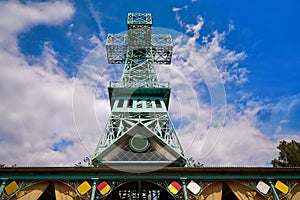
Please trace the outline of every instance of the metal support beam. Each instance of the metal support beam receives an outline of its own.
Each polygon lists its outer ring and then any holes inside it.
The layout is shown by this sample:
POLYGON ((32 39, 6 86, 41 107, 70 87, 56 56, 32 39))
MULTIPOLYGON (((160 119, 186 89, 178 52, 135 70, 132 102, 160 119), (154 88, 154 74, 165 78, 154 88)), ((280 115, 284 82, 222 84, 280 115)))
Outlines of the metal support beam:
POLYGON ((139 180, 138 183, 138 194, 139 200, 142 200, 143 196, 142 191, 142 187, 141 180, 139 180))
POLYGON ((188 200, 187 191, 186 182, 186 178, 181 178, 183 188, 183 192, 184 200, 188 200))
POLYGON ((94 200, 95 198, 96 187, 97 181, 99 179, 95 178, 93 180, 92 191, 91 196, 91 200, 94 200))
POLYGON ((6 185, 7 180, 5 179, 4 179, 0 187, 0 196, 1 196, 3 192, 6 185))
MULTIPOLYGON (((165 168, 165 170, 159 170, 151 173, 133 174, 128 175, 128 173, 117 172, 108 168, 97 168, 89 167, 81 168, 73 168, 61 170, 61 168, 32 168, 34 169, 22 168, 0 169, 0 181, 11 179, 16 180, 81 180, 92 179, 96 177, 100 179, 109 180, 165 180, 180 179, 181 176, 186 177, 189 181, 190 179, 203 180, 234 180, 238 181, 247 179, 248 180, 259 180, 263 179, 270 180, 276 179, 289 180, 300 180, 300 168, 291 169, 287 168, 277 169, 279 168, 259 168, 255 169, 247 168, 209 168, 205 167, 197 168, 192 167, 188 168, 165 168)), ((131 170, 137 170, 142 168, 131 167, 131 170)), ((126 167, 124 170, 128 170, 126 167)))
POLYGON ((274 195, 275 200, 280 200, 275 188, 271 180, 269 180, 269 184, 274 195))

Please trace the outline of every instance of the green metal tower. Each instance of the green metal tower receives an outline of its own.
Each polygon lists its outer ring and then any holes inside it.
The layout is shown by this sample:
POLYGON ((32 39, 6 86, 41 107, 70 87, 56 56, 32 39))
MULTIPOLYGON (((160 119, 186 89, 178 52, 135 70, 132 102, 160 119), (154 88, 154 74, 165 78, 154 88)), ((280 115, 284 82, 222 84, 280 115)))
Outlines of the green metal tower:
POLYGON ((128 34, 109 34, 107 39, 106 46, 107 56, 109 64, 124 64, 124 70, 120 81, 111 81, 108 89, 111 108, 111 113, 103 134, 95 151, 91 159, 93 166, 110 165, 132 165, 184 166, 187 166, 187 160, 176 134, 175 130, 168 113, 168 108, 171 90, 168 82, 159 82, 155 71, 154 64, 170 64, 172 55, 172 40, 171 35, 157 34, 152 34, 152 18, 150 13, 129 13, 127 18, 128 30, 128 34))

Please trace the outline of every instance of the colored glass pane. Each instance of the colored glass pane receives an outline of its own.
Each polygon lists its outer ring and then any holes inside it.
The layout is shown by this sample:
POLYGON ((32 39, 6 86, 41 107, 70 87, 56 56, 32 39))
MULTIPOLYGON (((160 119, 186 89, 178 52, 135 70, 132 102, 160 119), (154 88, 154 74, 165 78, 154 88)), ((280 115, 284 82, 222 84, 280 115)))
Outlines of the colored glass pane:
POLYGON ((287 194, 289 189, 289 187, 285 184, 278 180, 275 185, 275 188, 279 190, 281 192, 285 194, 287 194))
POLYGON ((91 188, 91 185, 86 181, 85 181, 77 187, 77 192, 78 190, 79 194, 83 195, 87 193, 91 188))
POLYGON ((189 191, 190 191, 194 194, 198 194, 199 193, 201 188, 198 184, 193 181, 189 181, 191 182, 187 185, 187 189, 189 189, 189 191))
POLYGON ((110 190, 111 188, 109 184, 105 181, 101 182, 97 187, 98 191, 102 194, 100 195, 104 195, 107 194, 110 190))
POLYGON ((176 194, 180 191, 182 187, 178 182, 174 181, 172 181, 170 185, 168 187, 169 191, 174 194, 176 194))
POLYGON ((8 184, 5 188, 5 191, 7 195, 10 195, 17 191, 19 188, 18 183, 17 185, 16 181, 12 181, 12 182, 8 184))
POLYGON ((271 187, 262 181, 259 181, 256 187, 257 187, 258 190, 264 194, 267 194, 270 188, 271 187))

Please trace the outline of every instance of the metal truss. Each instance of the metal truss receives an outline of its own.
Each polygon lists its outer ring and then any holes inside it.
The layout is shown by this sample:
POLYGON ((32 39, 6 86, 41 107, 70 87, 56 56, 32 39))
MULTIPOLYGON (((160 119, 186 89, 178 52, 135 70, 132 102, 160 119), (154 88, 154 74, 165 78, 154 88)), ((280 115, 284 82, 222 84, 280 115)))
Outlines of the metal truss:
POLYGON ((169 88, 169 82, 144 82, 126 81, 127 82, 121 81, 110 81, 110 83, 109 87, 114 88, 169 88))
POLYGON ((108 34, 106 45, 107 56, 109 64, 117 64, 126 63, 126 55, 131 48, 148 48, 152 49, 152 53, 153 57, 152 62, 159 64, 170 64, 172 55, 172 39, 170 35, 158 34, 151 34, 152 30, 152 21, 151 14, 147 13, 129 13, 127 18, 128 28, 128 34, 108 34))
MULTIPOLYGON (((140 44, 140 46, 136 46, 134 47, 139 47, 152 48, 152 52, 154 57, 153 59, 154 63, 159 64, 169 64, 171 63, 172 53, 172 39, 170 35, 156 34, 152 34, 151 40, 151 44, 150 45, 146 45, 140 44)), ((108 34, 107 40, 106 43, 106 47, 108 63, 111 64, 124 64, 125 62, 128 46, 129 48, 128 35, 126 34, 108 34)))
POLYGON ((131 47, 139 47, 137 48, 146 47, 150 47, 151 45, 152 22, 152 18, 150 13, 129 13, 127 18, 128 32, 128 45, 131 47))
POLYGON ((130 48, 127 52, 125 65, 124 68, 123 75, 121 79, 124 82, 134 82, 138 83, 142 82, 157 82, 157 77, 156 72, 153 65, 153 56, 152 49, 150 48, 140 48, 136 49, 134 48, 130 48))
POLYGON ((125 63, 126 54, 127 52, 128 41, 127 34, 108 34, 107 40, 106 43, 106 48, 108 63, 111 64, 120 64, 125 63))
MULTIPOLYGON (((134 127, 139 126, 143 127, 156 136, 167 145, 171 148, 175 150, 179 155, 184 157, 183 150, 176 135, 174 127, 167 112, 163 113, 112 113, 105 128, 104 133, 100 141, 92 158, 92 160, 97 158, 102 152, 124 135, 129 133, 134 127)), ((150 148, 143 156, 139 155, 141 157, 137 160, 143 161, 142 160, 148 161, 155 160, 161 160, 163 156, 155 155, 150 148)), ((133 157, 134 153, 126 146, 123 153, 121 158, 120 156, 115 159, 122 161, 124 161, 124 158, 130 160, 131 158, 136 161, 136 157, 133 157)))
POLYGON ((128 13, 127 21, 128 27, 129 29, 133 27, 135 25, 150 25, 151 27, 152 23, 152 18, 150 13, 128 13))
POLYGON ((169 64, 171 63, 172 53, 172 48, 173 48, 171 35, 157 34, 153 34, 151 40, 153 54, 154 58, 154 62, 157 64, 169 64))
MULTIPOLYGON (((104 162, 104 157, 111 160, 106 160, 106 162, 119 160, 122 164, 127 161, 152 162, 156 161, 173 162, 179 157, 182 162, 187 163, 186 159, 167 111, 168 109, 170 90, 169 83, 159 83, 156 72, 153 64, 170 64, 172 55, 172 39, 170 35, 158 34, 152 34, 152 19, 150 13, 129 13, 127 18, 128 34, 109 34, 107 39, 106 46, 108 63, 115 64, 124 64, 124 70, 120 81, 110 81, 109 94, 111 102, 112 112, 105 128, 104 132, 92 157, 92 164, 97 166, 104 162), (141 135, 136 127, 142 127, 143 131, 147 133, 144 137, 148 138, 151 146, 144 154, 135 152, 127 145, 129 139, 125 136, 135 137, 135 134, 141 135), (119 103, 118 99, 129 99, 133 97, 136 98, 135 105, 115 109, 119 103), (160 108, 154 108, 140 105, 145 102, 151 103, 149 105, 155 104, 155 99, 161 102, 160 108), (106 156, 108 149, 112 152, 113 156, 106 156), (119 153, 111 148, 115 148, 124 153, 119 153), (117 142, 122 139, 123 145, 117 142), (158 149, 167 148, 163 151, 158 149), (177 158, 174 154, 178 155, 177 158)), ((131 100, 126 100, 128 104, 131 100)))

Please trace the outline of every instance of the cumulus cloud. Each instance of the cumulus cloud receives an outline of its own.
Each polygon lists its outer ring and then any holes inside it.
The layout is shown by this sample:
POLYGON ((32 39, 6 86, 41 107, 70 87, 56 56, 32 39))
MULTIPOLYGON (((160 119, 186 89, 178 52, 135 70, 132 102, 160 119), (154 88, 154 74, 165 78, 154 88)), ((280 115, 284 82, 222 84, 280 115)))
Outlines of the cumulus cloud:
MULTIPOLYGON (((255 115, 249 114, 234 113, 233 112, 234 116, 227 116, 227 121, 222 131, 221 136, 218 142, 207 157, 203 158, 202 162, 208 165, 243 166, 265 166, 270 164, 271 159, 276 157, 277 152, 275 151, 276 143, 266 136, 260 130, 256 128, 257 123, 255 115)), ((194 152, 195 156, 198 153, 194 152)))
POLYGON ((202 27, 204 24, 204 20, 201 16, 197 16, 197 24, 193 25, 195 24, 187 24, 186 27, 186 33, 192 33, 193 35, 193 39, 198 39, 200 36, 200 31, 202 27))
POLYGON ((0 142, 1 146, 5 151, 0 151, 0 162, 10 165, 15 163, 18 166, 56 166, 69 165, 81 159, 87 152, 83 147, 78 136, 77 136, 72 114, 72 95, 74 78, 68 78, 59 65, 57 58, 57 54, 49 42, 45 42, 40 56, 32 58, 30 63, 27 62, 28 59, 20 52, 17 43, 17 35, 23 31, 27 31, 32 27, 36 25, 58 25, 70 19, 75 11, 74 7, 69 2, 54 2, 32 3, 34 2, 23 3, 16 1, 0 2, 0 53, 1 57, 0 62, 0 97, 1 101, 0 110, 1 114, 0 121, 0 142))
MULTIPOLYGON (((186 24, 180 20, 178 24, 185 25, 187 37, 181 35, 174 38, 173 60, 173 64, 168 68, 164 66, 157 68, 158 72, 159 78, 165 81, 170 80, 173 93, 170 108, 170 112, 175 124, 178 126, 177 132, 181 142, 189 157, 193 157, 206 165, 212 165, 265 166, 269 164, 270 160, 277 156, 276 147, 278 141, 266 134, 258 128, 259 120, 258 113, 267 108, 261 102, 251 99, 251 94, 240 91, 236 91, 238 95, 231 94, 234 100, 227 102, 226 94, 221 95, 223 90, 220 84, 241 85, 247 81, 247 69, 239 65, 239 62, 247 58, 246 52, 238 52, 234 50, 227 49, 225 45, 227 34, 234 30, 234 25, 230 22, 228 31, 221 32, 213 31, 205 35, 201 32, 205 22, 203 18, 198 16, 195 24, 186 24)), ((176 18, 180 19, 179 14, 176 18)))
POLYGON ((71 18, 75 11, 73 6, 67 2, 61 2, 57 1, 51 2, 44 2, 34 3, 32 2, 22 3, 18 1, 2 1, 0 4, 0 11, 1 15, 0 24, 0 42, 1 48, 4 48, 9 51, 16 52, 19 50, 17 45, 16 36, 19 32, 28 30, 31 27, 39 24, 52 25, 57 25, 61 23, 66 20, 71 18))
POLYGON ((41 165, 49 164, 50 160, 60 165, 69 160, 63 152, 55 151, 51 150, 52 145, 62 139, 73 140, 75 131, 72 125, 73 124, 71 112, 71 95, 72 81, 60 76, 44 70, 36 66, 28 66, 22 59, 18 64, 16 57, 12 57, 15 64, 1 63, 1 94, 0 92, 1 100, 1 146, 7 151, 1 151, 1 162, 20 165, 28 164, 41 165))

